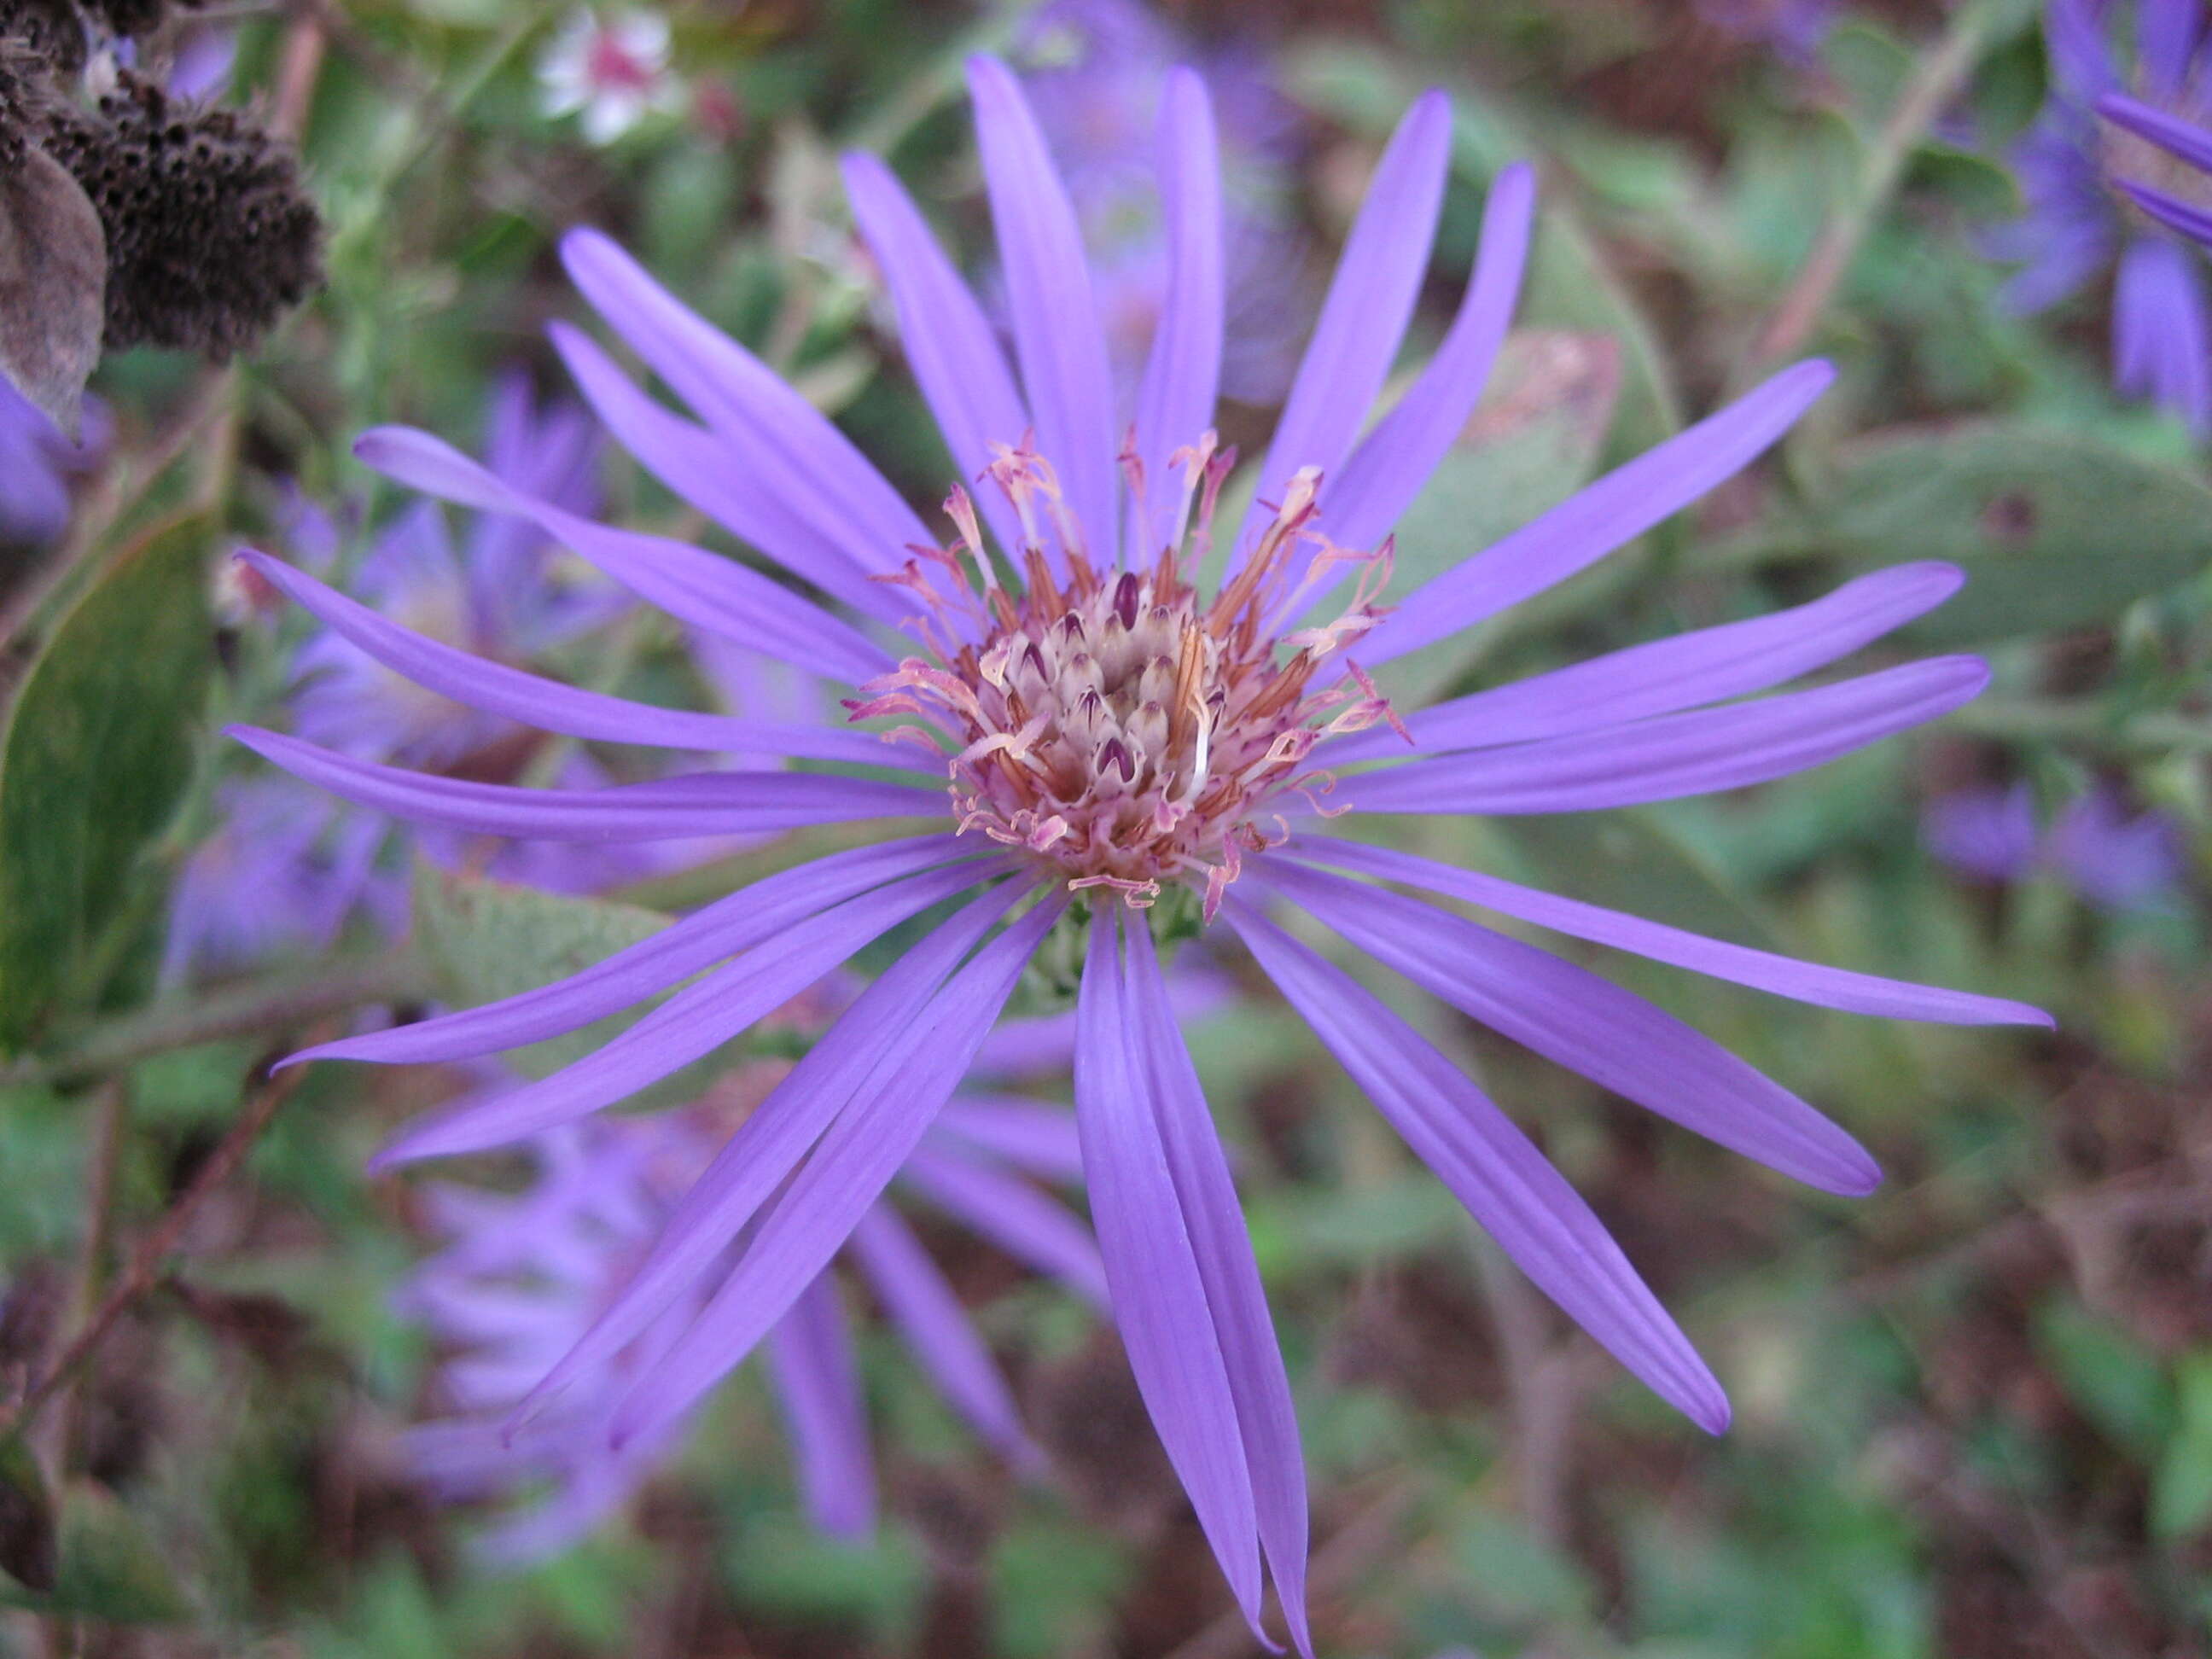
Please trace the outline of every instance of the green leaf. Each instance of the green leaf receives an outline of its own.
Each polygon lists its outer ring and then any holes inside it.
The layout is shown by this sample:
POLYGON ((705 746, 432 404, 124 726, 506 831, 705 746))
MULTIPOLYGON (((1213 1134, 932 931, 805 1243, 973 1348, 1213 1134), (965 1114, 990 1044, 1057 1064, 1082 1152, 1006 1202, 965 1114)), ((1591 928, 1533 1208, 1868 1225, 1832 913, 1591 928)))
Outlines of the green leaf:
POLYGON ((51 1497, 35 1459, 20 1436, 12 1436, 0 1443, 0 1571, 36 1594, 52 1592, 57 1579, 57 1528, 51 1497))
MULTIPOLYGON (((445 872, 428 864, 417 864, 413 887, 413 924, 422 957, 443 999, 459 1006, 473 1006, 521 994, 567 977, 665 929, 671 919, 657 912, 606 900, 563 896, 445 872)), ((540 1078, 595 1050, 642 1015, 645 1005, 507 1055, 516 1070, 540 1078)))
POLYGON ((25 679, 0 742, 0 1048, 18 1048, 64 998, 97 993, 86 971, 106 931, 128 921, 140 887, 135 866, 171 817, 192 770, 192 738, 213 659, 204 567, 211 527, 196 515, 169 522, 124 553, 63 619, 25 679))
POLYGON ((1764 917, 1745 896, 1729 884, 1665 821, 1653 815, 1632 810, 1595 814, 1532 816, 1496 820, 1489 827, 1510 842, 1528 866, 1531 883, 1584 901, 1755 948, 1778 949, 1778 942, 1764 917))
POLYGON ((2212 1524, 2212 1352, 2199 1351, 2185 1358, 2174 1369, 2180 1425, 2159 1462, 2151 1484, 2150 1528, 2155 1536, 2171 1540, 2212 1524))
POLYGON ((1808 513, 1811 538, 1817 546, 1869 566, 1923 557, 1957 562, 1970 573, 1966 589, 1909 630, 1916 645, 1943 645, 2062 630, 2110 620, 2138 599, 2174 586, 2212 563, 2212 490, 2190 474, 2074 434, 1993 422, 1942 431, 1888 432, 1848 459, 1808 513))
POLYGON ((0 1586, 0 1604, 118 1623, 170 1623, 182 1620, 191 1611, 190 1603, 166 1557, 124 1502, 104 1487, 85 1480, 73 1484, 65 1495, 59 1531, 58 1561, 49 1591, 29 1595, 0 1586))
MULTIPOLYGON (((1396 560, 1389 599, 1402 597, 1554 507, 1580 488, 1595 472, 1620 394, 1621 378, 1620 349, 1604 336, 1547 331, 1516 333, 1507 340, 1483 402, 1396 526, 1396 560)), ((1376 677, 1387 694, 1413 707, 1451 682, 1494 629, 1480 629, 1442 640, 1384 666, 1376 677)))
POLYGON ((2034 1322, 2036 1343, 2069 1395, 2086 1417, 2118 1445, 2141 1457, 2150 1458, 2172 1431, 2175 1406, 2166 1373, 2157 1358, 2121 1328, 2100 1319, 2069 1299, 2054 1298, 2039 1310, 2034 1322))

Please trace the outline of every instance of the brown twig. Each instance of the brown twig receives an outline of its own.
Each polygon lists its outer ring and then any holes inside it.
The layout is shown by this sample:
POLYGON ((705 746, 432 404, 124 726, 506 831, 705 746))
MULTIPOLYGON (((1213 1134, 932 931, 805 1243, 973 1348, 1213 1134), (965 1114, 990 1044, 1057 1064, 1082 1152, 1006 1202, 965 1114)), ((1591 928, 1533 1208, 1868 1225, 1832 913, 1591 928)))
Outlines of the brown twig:
POLYGON ((1944 36, 1923 61, 1899 96, 1867 155, 1850 199, 1825 223, 1804 264, 1753 348, 1754 367, 1769 364, 1791 356, 1803 345, 1830 302, 1863 242, 1894 191, 1914 149, 1982 58, 1991 33, 1991 7, 1971 3, 1958 8, 1944 36))
POLYGON ((160 1281, 163 1262, 176 1247, 206 1199, 235 1170, 304 1075, 303 1068, 291 1068, 264 1081, 239 1117, 181 1194, 134 1253, 123 1273, 82 1329, 27 1391, 0 1428, 0 1436, 28 1425, 97 1348, 125 1312, 160 1281))

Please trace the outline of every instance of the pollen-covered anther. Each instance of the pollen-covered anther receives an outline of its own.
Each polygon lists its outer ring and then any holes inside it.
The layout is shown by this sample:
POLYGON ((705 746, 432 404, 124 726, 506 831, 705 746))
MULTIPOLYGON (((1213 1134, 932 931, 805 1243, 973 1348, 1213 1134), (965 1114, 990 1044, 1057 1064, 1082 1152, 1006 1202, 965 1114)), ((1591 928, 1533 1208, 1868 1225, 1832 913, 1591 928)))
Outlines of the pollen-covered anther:
POLYGON ((933 662, 915 656, 862 687, 854 716, 896 711, 927 720, 945 752, 958 827, 1048 861, 1075 890, 1106 891, 1142 908, 1170 881, 1202 884, 1213 906, 1245 854, 1269 844, 1257 824, 1278 795, 1329 787, 1326 775, 1303 769, 1324 735, 1395 717, 1365 673, 1346 664, 1354 685, 1316 684, 1321 664, 1372 628, 1390 551, 1352 552, 1328 541, 1320 521, 1318 471, 1301 471, 1210 600, 1191 585, 1212 542, 1213 513, 1230 460, 1210 433, 1173 454, 1162 480, 1180 499, 1159 504, 1176 534, 1146 565, 1099 570, 1090 554, 1118 540, 1103 527, 1086 540, 1048 462, 1031 441, 995 445, 984 476, 1006 496, 1026 541, 1001 552, 1028 580, 1019 594, 998 585, 972 502, 956 487, 945 505, 958 534, 946 554, 971 562, 990 599, 983 636, 942 644, 933 662), (1349 562, 1362 568, 1350 608, 1329 623, 1286 632, 1280 620, 1303 605, 1315 571, 1349 562))

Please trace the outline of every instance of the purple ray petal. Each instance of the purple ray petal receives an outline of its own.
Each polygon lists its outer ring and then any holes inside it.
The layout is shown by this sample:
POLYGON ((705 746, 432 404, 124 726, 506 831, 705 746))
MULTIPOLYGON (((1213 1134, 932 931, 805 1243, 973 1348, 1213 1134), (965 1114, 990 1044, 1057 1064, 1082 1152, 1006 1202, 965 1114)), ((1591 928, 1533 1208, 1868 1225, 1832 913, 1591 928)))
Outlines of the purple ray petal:
POLYGON ((1166 289, 1138 398, 1134 445, 1146 490, 1144 520, 1131 509, 1132 563, 1151 559, 1175 529, 1181 489, 1168 458, 1212 427, 1219 380, 1225 314, 1224 257, 1218 141, 1205 81, 1187 67, 1170 71, 1161 98, 1158 167, 1169 259, 1166 289))
POLYGON ((409 428, 387 427, 371 429, 356 441, 355 453, 363 463, 410 486, 462 505, 526 517, 617 581, 681 621, 817 674, 857 684, 892 668, 892 659, 858 631, 769 579, 732 561, 667 538, 598 525, 519 493, 435 437, 409 428))
POLYGON ((763 878, 572 975, 538 989, 417 1023, 322 1043, 289 1056, 283 1066, 319 1059, 343 1059, 386 1063, 451 1061, 494 1053, 556 1036, 635 1005, 726 957, 781 935, 785 929, 883 884, 959 859, 967 852, 952 836, 938 834, 852 849, 763 878))
POLYGON ((1138 1069, 1132 1023, 1115 945, 1116 910, 1109 906, 1093 920, 1078 1006, 1079 1027, 1075 1084, 1087 1187, 1117 1323, 1146 1408, 1247 1621, 1258 1632, 1261 1585, 1257 1515, 1237 1405, 1194 1244, 1188 1232, 1146 1079, 1138 1069))
POLYGON ((1006 286, 1018 358, 1042 453, 1054 467, 1096 564, 1111 563, 1119 544, 1113 381, 1078 220, 1019 82, 1004 64, 980 55, 967 64, 975 128, 1006 286))
POLYGON ((617 1413, 613 1431, 617 1443, 659 1432, 744 1359, 794 1297, 827 1265, 926 1133, 934 1113, 951 1092, 1042 939, 1067 902, 1065 892, 1054 892, 979 950, 872 1066, 855 1093, 759 1224, 736 1266, 706 1309, 652 1374, 638 1382, 617 1413))
POLYGON ((803 1500, 814 1527, 831 1537, 858 1540, 868 1535, 876 1525, 876 1481, 862 1391, 846 1315, 840 1304, 833 1276, 826 1271, 802 1291, 769 1335, 770 1372, 794 1448, 803 1500))
MULTIPOLYGON (((1705 705, 1759 691, 1827 665, 1944 602, 1961 586, 1965 575, 1954 566, 1925 562, 1894 567, 1859 578, 1818 600, 1795 608, 1632 647, 1425 708, 1406 718, 1417 750, 1430 753, 1565 736, 1705 705)), ((1329 744, 1322 752, 1328 766, 1406 754, 1405 740, 1380 726, 1329 744)))
POLYGON ((884 574, 897 569, 909 544, 932 541, 921 520, 858 448, 796 390, 742 346, 678 301, 613 241, 594 230, 579 228, 562 238, 562 255, 568 273, 611 328, 736 447, 730 459, 793 514, 838 549, 858 570, 884 574))
POLYGON ((1830 968, 1711 939, 1639 917, 1568 899, 1389 848, 1304 836, 1293 837, 1283 850, 1288 856, 1409 884, 1470 902, 1569 935, 1803 1002, 1875 1017, 1959 1024, 2054 1024, 2049 1015, 2028 1005, 1830 968))
POLYGON ((1330 475, 1340 465, 1382 390, 1411 317, 1428 259, 1443 200, 1450 133, 1449 100, 1433 89, 1417 100, 1401 119, 1379 163, 1343 252, 1267 455, 1231 567, 1240 566, 1297 471, 1311 465, 1330 475))
POLYGON ((1397 609, 1361 642, 1358 657, 1371 666, 1470 626, 1576 574, 1672 515, 1737 472, 1778 439, 1832 381, 1833 368, 1816 359, 1783 371, 1732 404, 1629 462, 1532 521, 1397 601, 1397 609))
POLYGON ((2115 382, 2122 391, 2148 398, 2182 418, 2199 435, 2212 432, 2212 327, 2208 327, 2203 294, 2190 252, 2165 237, 2139 236, 2124 251, 2114 290, 2115 382))
MULTIPOLYGON (((992 442, 1016 443, 1032 424, 994 331, 979 305, 897 180, 877 157, 854 153, 844 157, 843 173, 854 220, 888 285, 898 315, 901 343, 910 367, 963 478, 980 479, 992 459, 992 442)), ((1009 502, 993 488, 975 492, 975 500, 1003 549, 1014 555, 1024 545, 1020 524, 1009 502)))
POLYGON ((1259 1534, 1294 1644, 1307 1659, 1314 1654, 1305 1605, 1308 1513, 1302 1449, 1290 1385, 1233 1180, 1193 1063, 1180 1036, 1149 931, 1140 923, 1125 934, 1123 992, 1132 1061, 1149 1097, 1224 1363, 1249 1473, 1259 1534))
POLYGON ((715 970, 586 1056, 544 1078, 459 1110, 441 1111, 408 1127, 377 1156, 376 1167, 502 1146, 612 1104, 710 1052, 778 1008, 891 927, 990 877, 988 867, 957 866, 916 876, 852 900, 793 927, 715 970))
POLYGON ((1107 1300, 1107 1286, 1096 1243, 1084 1224, 1069 1209, 1029 1184, 982 1162, 943 1151, 944 1137, 933 1129, 931 1139, 910 1158, 900 1178, 905 1185, 1005 1251, 1103 1308, 1107 1300))
POLYGON ((601 842, 744 834, 817 824, 924 814, 930 811, 930 794, 916 786, 825 775, 779 771, 702 773, 595 789, 529 788, 456 780, 363 762, 259 728, 233 725, 225 732, 295 775, 359 804, 411 821, 472 833, 525 839, 601 842))
POLYGON ((1247 871, 1285 894, 1358 948, 1480 1023, 1611 1091, 1717 1142, 1824 1190, 1858 1195, 1880 1184, 1880 1167, 1856 1141, 1802 1100, 1718 1044, 1641 998, 1560 957, 1403 896, 1270 859, 1247 862, 1247 871))
POLYGON ((2212 247, 2212 215, 2177 198, 2124 179, 2115 179, 2114 185, 2147 214, 2175 232, 2202 246, 2212 247))
MULTIPOLYGON (((1081 1175, 1079 1139, 1073 1114, 1065 1105, 1049 1104, 1015 1097, 982 1096, 965 1091, 949 1103, 939 1116, 937 1129, 1036 1176, 1071 1183, 1079 1182, 1081 1175)), ((985 1054, 987 1064, 991 1045, 987 1043, 985 1054)))
POLYGON ((1486 204, 1478 258, 1458 313, 1437 352, 1402 398, 1363 441, 1320 497, 1323 524, 1332 538, 1348 548, 1366 549, 1381 541, 1408 507, 1464 428, 1480 398, 1512 315, 1528 252, 1534 203, 1534 171, 1517 162, 1497 174, 1486 204))
MULTIPOLYGON (((2097 114, 2203 171, 2212 171, 2212 133, 2193 123, 2121 94, 2113 92, 2096 100, 2097 114)), ((2192 10, 2199 0, 2184 0, 2192 10)))
POLYGON ((946 1400, 983 1441, 1018 1469, 1042 1468, 1045 1459, 1023 1429, 1012 1394, 995 1361, 951 1286, 893 1207, 881 1202, 866 1213, 853 1232, 850 1246, 878 1297, 946 1400))
POLYGON ((2088 103, 2103 94, 2121 89, 2097 0, 2046 0, 2044 33, 2053 70, 2077 102, 2088 103))
POLYGON ((793 756, 860 764, 930 768, 930 762, 866 732, 802 723, 774 724, 659 708, 571 687, 464 652, 398 625, 305 574, 254 550, 244 549, 236 556, 345 639, 393 672, 458 702, 544 730, 600 741, 702 750, 793 756))
POLYGON ((786 1180, 878 1061, 913 1025, 963 957, 1024 893, 1023 884, 1011 882, 975 899, 908 951, 872 983, 738 1129, 671 1214, 647 1258, 619 1295, 518 1409, 517 1420, 532 1413, 574 1378, 610 1360, 699 1279, 786 1180))
POLYGON ((1539 1288, 1649 1386, 1711 1433, 1725 1430, 1730 1413, 1722 1387, 1580 1197, 1493 1103, 1421 1036, 1357 982, 1269 922, 1231 893, 1224 912, 1273 981, 1398 1132, 1539 1288))
POLYGON ((1510 814, 1597 810, 1732 789, 1795 774, 1944 714, 1972 700, 1988 683, 1987 667, 1976 657, 1933 658, 1809 690, 1784 693, 1752 702, 1661 716, 1600 732, 1488 750, 1465 751, 1346 778, 1332 800, 1373 811, 1510 814))
POLYGON ((2196 47, 2203 0, 2138 0, 2136 10, 2138 66, 2143 86, 2152 95, 2163 99, 2178 98, 2187 88, 2196 47))
POLYGON ((821 533, 766 483, 766 472, 745 467, 727 434, 708 429, 670 410, 640 388, 597 343, 580 331, 557 320, 548 326, 549 337, 592 409, 630 453, 675 494, 722 525, 729 532, 808 581, 875 618, 895 625, 913 608, 912 600, 869 577, 831 538, 821 533))

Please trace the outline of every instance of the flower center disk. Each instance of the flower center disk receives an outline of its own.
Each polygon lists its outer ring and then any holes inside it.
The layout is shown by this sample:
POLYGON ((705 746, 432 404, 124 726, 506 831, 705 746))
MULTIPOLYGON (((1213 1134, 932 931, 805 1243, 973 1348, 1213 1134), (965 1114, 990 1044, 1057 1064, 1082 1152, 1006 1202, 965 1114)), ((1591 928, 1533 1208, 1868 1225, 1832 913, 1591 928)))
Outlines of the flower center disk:
MULTIPOLYGON (((996 585, 969 504, 957 489, 946 506, 963 533, 957 548, 924 551, 965 582, 972 568, 986 583, 972 610, 984 625, 975 644, 920 618, 920 631, 939 644, 934 664, 915 657, 865 688, 873 697, 849 704, 855 718, 897 711, 922 714, 937 734, 904 728, 934 748, 952 747, 947 770, 960 828, 1030 852, 1078 889, 1108 888, 1141 908, 1170 881, 1204 882, 1211 910, 1245 851, 1265 846, 1265 805, 1283 791, 1328 787, 1304 762, 1322 738, 1391 716, 1364 673, 1346 663, 1356 689, 1312 689, 1319 665, 1380 619, 1371 598, 1387 579, 1390 553, 1347 554, 1322 535, 1314 503, 1318 476, 1301 472, 1245 562, 1209 601, 1185 575, 1206 557, 1215 498, 1234 455, 1215 456, 1211 434, 1175 458, 1185 476, 1176 534, 1148 568, 1098 570, 1063 511, 1050 467, 1029 447, 1003 449, 991 475, 1008 493, 1029 535, 1022 559, 1029 585, 1018 595, 996 585), (1316 576, 1347 560, 1364 568, 1351 605, 1334 623, 1285 633, 1276 626, 1316 576), (1057 532, 1063 574, 1047 560, 1041 529, 1048 521, 1057 532)), ((937 623, 951 621, 917 562, 903 579, 931 598, 937 623)), ((1127 455, 1134 511, 1142 511, 1141 481, 1127 455)))

